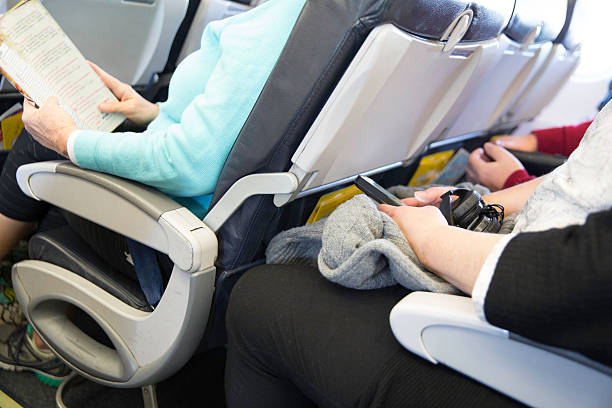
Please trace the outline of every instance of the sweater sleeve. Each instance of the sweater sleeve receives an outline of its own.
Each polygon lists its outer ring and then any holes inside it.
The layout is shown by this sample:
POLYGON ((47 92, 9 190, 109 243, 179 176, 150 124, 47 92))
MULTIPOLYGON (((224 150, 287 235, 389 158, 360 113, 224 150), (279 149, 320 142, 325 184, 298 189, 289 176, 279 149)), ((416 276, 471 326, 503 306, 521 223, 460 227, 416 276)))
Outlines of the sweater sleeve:
POLYGON ((612 350, 609 345, 612 334, 612 274, 612 256, 610 252, 612 245, 612 210, 590 214, 585 224, 537 232, 519 234, 509 242, 499 260, 485 299, 484 307, 486 319, 492 324, 545 344, 578 351, 605 364, 612 365, 612 350))
POLYGON ((567 157, 576 149, 590 125, 591 125, 592 121, 588 121, 578 125, 544 129, 536 130, 532 132, 536 136, 538 143, 538 151, 551 154, 560 154, 567 157))

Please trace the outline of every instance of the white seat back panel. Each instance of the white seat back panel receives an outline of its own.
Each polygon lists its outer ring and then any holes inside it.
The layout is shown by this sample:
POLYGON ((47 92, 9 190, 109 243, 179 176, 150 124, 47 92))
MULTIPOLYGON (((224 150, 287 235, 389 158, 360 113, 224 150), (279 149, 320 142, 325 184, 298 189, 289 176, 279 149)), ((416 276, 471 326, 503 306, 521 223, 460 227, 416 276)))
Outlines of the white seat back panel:
POLYGON ((511 122, 518 124, 524 121, 532 119, 539 114, 544 107, 549 104, 572 75, 577 67, 580 60, 580 53, 579 49, 572 51, 566 50, 564 46, 560 44, 556 44, 551 52, 549 57, 539 70, 538 74, 534 77, 530 86, 525 89, 511 108, 508 118, 511 122))
POLYGON ((174 38, 187 10, 189 0, 45 0, 44 5, 86 58, 95 62, 110 73, 123 81, 132 85, 146 85, 155 73, 161 72, 165 67, 174 38))
POLYGON ((551 47, 551 43, 540 44, 529 47, 525 49, 521 49, 519 44, 512 41, 503 35, 500 39, 500 47, 504 50, 502 57, 495 67, 488 72, 476 85, 476 89, 473 96, 466 105, 456 121, 447 134, 447 139, 488 129, 498 122, 503 114, 507 111, 512 103, 534 73, 535 68, 544 55, 548 54, 551 47))
POLYGON ((294 165, 291 171, 299 177, 311 179, 303 182, 302 191, 330 183, 390 164, 406 160, 420 151, 422 147, 439 135, 433 133, 448 119, 458 99, 464 96, 466 88, 477 69, 496 58, 498 48, 496 40, 487 42, 456 46, 451 53, 443 53, 444 43, 423 40, 408 34, 389 24, 378 27, 368 37, 292 158, 294 165))

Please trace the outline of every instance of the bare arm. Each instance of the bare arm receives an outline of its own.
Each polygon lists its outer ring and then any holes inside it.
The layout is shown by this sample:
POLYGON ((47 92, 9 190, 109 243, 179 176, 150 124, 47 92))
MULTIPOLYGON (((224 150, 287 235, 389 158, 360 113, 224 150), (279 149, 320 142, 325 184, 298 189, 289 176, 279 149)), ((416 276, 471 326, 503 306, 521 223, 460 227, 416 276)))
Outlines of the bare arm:
MULTIPOLYGON (((505 209, 505 214, 508 215, 515 213, 520 212, 529 197, 542 180, 542 176, 538 178, 525 183, 492 193, 483 196, 484 201, 488 204, 501 204, 505 209)), ((441 201, 440 196, 455 187, 432 187, 426 190, 415 193, 415 198, 409 198, 402 200, 406 205, 415 207, 432 206, 438 206, 441 201)))
POLYGON ((504 207, 506 216, 507 215, 513 214, 521 211, 530 196, 542 180, 544 176, 543 176, 528 182, 482 196, 484 200, 487 204, 500 204, 504 207))
POLYGON ((439 210, 434 206, 418 207, 394 207, 382 204, 379 208, 390 216, 397 222, 419 259, 428 269, 454 285, 470 296, 479 273, 489 254, 495 245, 505 235, 474 232, 449 226, 439 210))

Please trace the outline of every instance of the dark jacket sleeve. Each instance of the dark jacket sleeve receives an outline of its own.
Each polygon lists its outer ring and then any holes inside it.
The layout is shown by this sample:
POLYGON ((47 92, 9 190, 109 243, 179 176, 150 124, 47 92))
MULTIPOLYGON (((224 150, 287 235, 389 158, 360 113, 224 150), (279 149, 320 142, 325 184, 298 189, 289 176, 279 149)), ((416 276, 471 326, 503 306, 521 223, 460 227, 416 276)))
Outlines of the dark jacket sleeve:
POLYGON ((494 325, 542 343, 576 351, 605 364, 612 366, 612 210, 590 215, 584 225, 518 235, 509 242, 499 260, 485 299, 484 309, 487 320, 494 325))

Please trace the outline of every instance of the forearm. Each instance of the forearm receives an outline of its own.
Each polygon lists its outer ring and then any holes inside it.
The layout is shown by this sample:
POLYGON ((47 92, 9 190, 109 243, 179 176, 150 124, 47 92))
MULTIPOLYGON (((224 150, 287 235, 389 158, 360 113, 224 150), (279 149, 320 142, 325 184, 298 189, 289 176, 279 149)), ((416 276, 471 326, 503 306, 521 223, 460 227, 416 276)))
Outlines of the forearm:
POLYGON ((426 267, 467 294, 471 295, 476 279, 489 254, 497 242, 505 236, 501 234, 480 233, 449 226, 439 226, 420 237, 415 236, 416 240, 408 239, 417 256, 426 267))
POLYGON ((483 200, 488 204, 499 204, 503 206, 505 210, 505 214, 508 215, 520 212, 530 196, 540 183, 544 176, 543 176, 522 184, 521 184, 483 196, 483 200))

